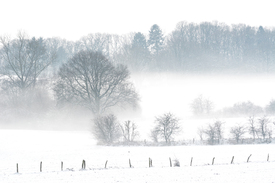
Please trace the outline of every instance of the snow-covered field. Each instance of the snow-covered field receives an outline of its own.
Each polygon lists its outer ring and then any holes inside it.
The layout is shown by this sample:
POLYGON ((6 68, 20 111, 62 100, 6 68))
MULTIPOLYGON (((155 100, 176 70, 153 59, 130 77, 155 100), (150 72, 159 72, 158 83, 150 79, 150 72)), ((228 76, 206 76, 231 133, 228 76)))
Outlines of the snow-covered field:
POLYGON ((47 131, 7 130, 0 130, 0 182, 67 182, 79 183, 84 182, 153 182, 257 182, 275 182, 275 144, 249 145, 231 145, 209 146, 187 146, 165 147, 148 147, 144 146, 136 147, 117 147, 97 146, 89 132, 47 131), (178 159, 181 165, 180 167, 170 167, 169 157, 173 160, 178 159), (80 170, 83 158, 86 162, 86 170, 80 170), (149 168, 148 164, 149 156, 153 162, 153 167, 149 168), (250 154, 252 154, 249 163, 245 162, 250 154), (64 170, 61 172, 61 160, 64 164, 64 170), (19 173, 16 173, 16 166, 17 162, 19 166, 19 173), (40 163, 42 160, 42 172, 40 172, 40 163), (129 158, 133 167, 129 168, 129 158), (192 167, 190 165, 191 157, 193 157, 192 167), (215 157, 214 165, 212 165, 212 158, 215 157), (232 155, 235 163, 231 164, 232 155), (107 160, 108 161, 106 170, 104 167, 107 160), (267 156, 269 153, 269 162, 267 162, 267 156))

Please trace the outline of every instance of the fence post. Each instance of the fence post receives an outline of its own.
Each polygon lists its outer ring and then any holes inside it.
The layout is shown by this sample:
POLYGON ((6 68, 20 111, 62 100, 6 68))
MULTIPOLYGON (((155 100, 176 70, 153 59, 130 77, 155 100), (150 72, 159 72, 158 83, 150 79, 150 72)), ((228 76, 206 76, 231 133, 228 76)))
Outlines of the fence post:
POLYGON ((19 173, 19 171, 18 162, 16 165, 17 173, 19 173))
POLYGON ((84 159, 82 162, 82 168, 83 170, 86 169, 86 163, 84 159))
POLYGON ((42 160, 40 163, 40 172, 42 172, 42 160))
POLYGON ((232 165, 234 161, 234 157, 233 155, 231 162, 232 165))
POLYGON ((170 167, 172 167, 172 162, 170 157, 169 156, 170 163, 170 167))
POLYGON ((61 161, 61 171, 63 171, 63 161, 61 161))
POLYGON ((152 160, 149 156, 149 167, 152 167, 152 160))
POLYGON ((215 157, 213 157, 212 161, 212 165, 214 165, 214 163, 215 157))
POLYGON ((132 168, 131 161, 129 158, 129 164, 130 168, 132 168))
POLYGON ((248 163, 250 158, 252 154, 250 154, 247 160, 247 164, 248 163))
POLYGON ((269 160, 269 155, 268 153, 267 160, 268 162, 269 160))
POLYGON ((190 166, 192 166, 193 157, 191 157, 190 166))
POLYGON ((105 170, 107 167, 108 159, 107 161, 106 159, 105 166, 105 170))

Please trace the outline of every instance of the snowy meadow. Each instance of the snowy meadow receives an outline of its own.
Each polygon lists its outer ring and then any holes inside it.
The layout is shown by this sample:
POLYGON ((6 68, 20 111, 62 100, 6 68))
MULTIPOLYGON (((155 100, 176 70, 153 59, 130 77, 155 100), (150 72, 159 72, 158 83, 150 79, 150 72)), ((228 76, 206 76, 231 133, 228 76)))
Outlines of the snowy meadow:
POLYGON ((189 146, 170 146, 160 147, 138 146, 98 146, 89 132, 85 131, 74 132, 72 131, 42 131, 20 130, 1 130, 1 144, 0 151, 1 155, 0 174, 0 182, 70 182, 74 183, 79 182, 274 182, 275 160, 275 144, 247 145, 228 145, 206 146, 193 145, 189 146), (82 160, 86 160, 86 169, 82 170, 82 160), (179 161, 181 167, 174 167, 175 160, 179 161), (149 168, 149 158, 152 158, 152 167, 149 168), (170 167, 169 157, 171 159, 173 167, 170 167), (40 172, 40 162, 42 162, 42 172, 40 172), (61 169, 61 162, 63 162, 63 172, 61 169), (128 165, 130 159, 132 168, 128 165), (17 174, 16 164, 18 164, 18 172, 17 174), (249 162, 246 161, 251 154, 249 162))

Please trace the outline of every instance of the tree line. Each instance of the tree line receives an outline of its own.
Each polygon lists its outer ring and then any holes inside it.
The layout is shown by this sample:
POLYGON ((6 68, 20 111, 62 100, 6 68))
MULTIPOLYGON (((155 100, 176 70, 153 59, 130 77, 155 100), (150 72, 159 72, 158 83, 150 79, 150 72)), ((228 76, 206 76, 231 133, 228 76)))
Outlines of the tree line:
POLYGON ((53 41, 55 45, 63 55, 59 60, 64 62, 73 53, 83 49, 102 52, 107 58, 115 63, 121 63, 127 65, 131 71, 137 72, 144 71, 159 71, 196 72, 213 72, 254 73, 269 73, 275 71, 275 55, 274 51, 275 45, 275 28, 253 27, 244 24, 232 25, 227 25, 223 23, 215 22, 204 22, 199 24, 183 22, 179 22, 171 33, 164 35, 161 28, 156 24, 151 27, 147 33, 140 32, 123 35, 114 35, 98 33, 88 35, 75 42, 70 42, 53 38, 48 40, 51 45, 53 41))
MULTIPOLYGON (((102 53, 106 58, 112 62, 127 65, 130 70, 134 72, 147 71, 170 71, 198 73, 205 72, 212 72, 257 73, 272 73, 275 69, 275 55, 274 51, 275 45, 275 28, 255 27, 243 24, 233 25, 228 25, 218 22, 203 22, 199 24, 183 22, 178 23, 173 31, 164 35, 161 28, 156 23, 149 28, 147 33, 138 32, 121 35, 102 33, 95 33, 87 35, 76 41, 70 41, 58 38, 50 38, 46 39, 40 38, 36 38, 43 42, 44 48, 48 55, 54 53, 56 58, 54 63, 46 70, 53 73, 57 71, 59 67, 75 54, 82 50, 88 50, 102 53)), ((2 43, 7 42, 2 38, 2 43)), ((17 39, 21 39, 19 35, 17 39)))
POLYGON ((214 110, 214 106, 215 106, 214 102, 209 99, 204 97, 203 95, 200 95, 194 99, 193 100, 190 105, 190 109, 192 110, 193 116, 198 117, 210 117, 214 116, 219 117, 242 117, 249 116, 274 115, 275 111, 275 100, 271 99, 268 104, 264 107, 263 107, 256 105, 250 101, 238 102, 229 107, 225 107, 216 111, 214 110))

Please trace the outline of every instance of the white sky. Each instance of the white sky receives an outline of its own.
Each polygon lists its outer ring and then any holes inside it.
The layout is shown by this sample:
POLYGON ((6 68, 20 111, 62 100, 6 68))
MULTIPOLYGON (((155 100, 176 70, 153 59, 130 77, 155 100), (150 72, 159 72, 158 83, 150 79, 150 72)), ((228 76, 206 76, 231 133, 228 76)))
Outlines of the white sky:
POLYGON ((98 32, 105 33, 114 33, 121 34, 133 32, 138 32, 147 33, 153 24, 158 24, 165 33, 170 33, 175 27, 178 22, 183 21, 199 23, 203 21, 214 21, 214 20, 228 24, 233 24, 244 23, 253 26, 270 26, 275 27, 275 20, 274 1, 270 0, 174 0, 42 0, 1 0, 0 19, 0 35, 6 35, 15 36, 18 30, 23 30, 31 36, 54 37, 58 37, 65 38, 69 40, 76 40, 90 33, 94 33, 98 32))

